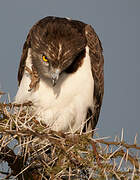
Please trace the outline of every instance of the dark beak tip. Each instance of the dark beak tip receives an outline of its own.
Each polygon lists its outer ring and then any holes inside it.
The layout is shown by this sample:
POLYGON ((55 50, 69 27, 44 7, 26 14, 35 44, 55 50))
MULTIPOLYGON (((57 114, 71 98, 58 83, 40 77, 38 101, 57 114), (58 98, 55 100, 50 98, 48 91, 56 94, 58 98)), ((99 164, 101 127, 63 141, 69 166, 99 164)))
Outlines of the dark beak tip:
POLYGON ((52 82, 53 88, 56 84, 56 79, 52 79, 52 82))

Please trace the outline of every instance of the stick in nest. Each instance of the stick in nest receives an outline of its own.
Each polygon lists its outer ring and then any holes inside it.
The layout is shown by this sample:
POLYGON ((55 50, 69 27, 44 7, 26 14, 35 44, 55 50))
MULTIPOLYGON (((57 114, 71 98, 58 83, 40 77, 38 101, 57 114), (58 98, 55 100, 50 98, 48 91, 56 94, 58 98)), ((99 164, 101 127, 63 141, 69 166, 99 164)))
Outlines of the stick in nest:
POLYGON ((32 69, 28 68, 30 67, 25 66, 25 70, 30 74, 31 78, 31 83, 29 85, 30 89, 27 91, 32 91, 30 90, 35 89, 35 91, 38 87, 39 80, 40 80, 36 70, 32 64, 32 69))
POLYGON ((0 90, 0 95, 4 95, 5 93, 1 91, 0 90))

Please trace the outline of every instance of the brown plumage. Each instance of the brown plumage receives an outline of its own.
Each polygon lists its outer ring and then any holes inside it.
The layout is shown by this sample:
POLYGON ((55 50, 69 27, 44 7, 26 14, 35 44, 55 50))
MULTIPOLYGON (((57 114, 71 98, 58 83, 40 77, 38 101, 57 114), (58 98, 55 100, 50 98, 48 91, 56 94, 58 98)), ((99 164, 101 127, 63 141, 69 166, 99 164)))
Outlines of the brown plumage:
POLYGON ((92 126, 94 129, 98 121, 99 116, 102 103, 104 91, 104 68, 103 70, 104 64, 104 60, 102 52, 103 51, 101 43, 97 35, 94 30, 90 25, 86 25, 85 30, 85 32, 87 40, 87 44, 89 48, 89 53, 91 60, 91 64, 93 77, 95 82, 94 87, 94 97, 93 95, 95 102, 94 113, 92 117, 92 126))
MULTIPOLYGON (((39 75, 39 76, 43 76, 43 65, 37 60, 39 56, 38 54, 43 54, 47 55, 48 59, 51 59, 53 68, 60 67, 62 71, 70 74, 76 72, 78 68, 82 65, 85 54, 85 49, 87 45, 89 49, 89 53, 91 64, 91 69, 94 81, 94 92, 93 96, 94 100, 94 112, 89 107, 87 114, 88 121, 85 127, 90 126, 90 129, 94 129, 98 121, 99 116, 104 92, 104 74, 103 70, 104 60, 102 52, 102 48, 101 43, 97 35, 94 30, 91 26, 79 21, 71 20, 64 18, 50 17, 46 17, 36 23, 31 29, 24 44, 23 50, 21 58, 20 63, 18 74, 18 81, 20 86, 23 75, 25 68, 25 62, 27 57, 28 49, 31 48, 35 53, 32 54, 33 59, 32 63, 39 75), (60 54, 59 49, 58 47, 61 42, 62 50, 60 54)), ((84 86, 85 81, 82 85, 84 86)), ((83 129, 86 131, 86 128, 83 129)))

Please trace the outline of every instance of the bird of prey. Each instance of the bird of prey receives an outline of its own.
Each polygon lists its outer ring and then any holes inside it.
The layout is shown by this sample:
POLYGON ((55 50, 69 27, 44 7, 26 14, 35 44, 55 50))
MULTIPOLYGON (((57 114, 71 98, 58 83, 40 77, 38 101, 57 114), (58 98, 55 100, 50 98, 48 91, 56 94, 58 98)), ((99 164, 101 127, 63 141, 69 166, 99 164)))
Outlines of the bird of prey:
POLYGON ((24 44, 21 58, 18 73, 18 79, 19 87, 15 98, 15 102, 21 104, 32 101, 33 105, 33 113, 38 121, 40 121, 44 123, 54 131, 71 132, 73 133, 77 131, 83 132, 93 131, 98 121, 104 92, 104 74, 103 69, 104 61, 101 43, 95 31, 91 26, 80 21, 68 19, 68 18, 53 17, 49 16, 38 21, 31 29, 24 44))

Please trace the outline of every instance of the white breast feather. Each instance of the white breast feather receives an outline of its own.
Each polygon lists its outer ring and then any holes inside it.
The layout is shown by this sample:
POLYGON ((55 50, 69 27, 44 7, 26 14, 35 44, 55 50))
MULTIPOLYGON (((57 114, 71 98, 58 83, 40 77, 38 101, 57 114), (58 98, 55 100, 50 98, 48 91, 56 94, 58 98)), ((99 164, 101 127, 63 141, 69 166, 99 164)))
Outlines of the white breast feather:
MULTIPOLYGON (((43 122, 49 126, 54 130, 58 131, 62 130, 63 131, 69 131, 74 132, 79 129, 83 127, 87 112, 87 110, 90 106, 93 110, 93 92, 94 82, 91 70, 91 66, 88 47, 86 47, 86 55, 83 62, 82 66, 74 73, 70 74, 62 74, 55 87, 49 85, 50 82, 45 82, 40 80, 39 84, 39 88, 36 92, 33 91, 29 92, 29 85, 31 80, 28 71, 24 72, 24 74, 17 93, 15 99, 15 103, 24 103, 28 101, 32 101, 34 105, 34 111, 38 120, 43 122)), ((30 48, 27 55, 26 64, 30 69, 32 65, 31 62, 30 48)))

